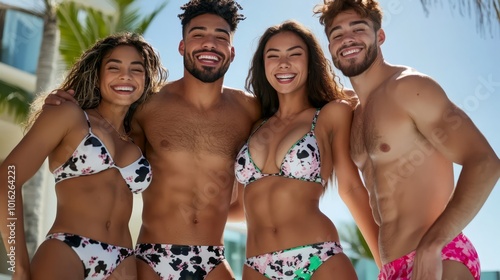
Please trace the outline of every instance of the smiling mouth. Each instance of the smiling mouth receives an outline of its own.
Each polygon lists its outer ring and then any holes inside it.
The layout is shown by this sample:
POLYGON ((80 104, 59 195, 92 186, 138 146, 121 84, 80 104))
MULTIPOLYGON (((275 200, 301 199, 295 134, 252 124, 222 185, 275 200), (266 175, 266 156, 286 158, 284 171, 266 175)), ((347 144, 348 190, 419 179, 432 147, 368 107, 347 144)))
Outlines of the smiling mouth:
POLYGON ((359 48, 354 48, 352 49, 351 49, 343 51, 340 52, 341 56, 345 57, 346 56, 353 54, 359 53, 362 50, 359 48))
POLYGON ((276 77, 278 81, 283 82, 285 82, 293 80, 296 76, 296 74, 278 74, 274 76, 276 77))
POLYGON ((112 88, 116 91, 127 92, 132 92, 134 91, 134 87, 128 86, 116 86, 112 88))
POLYGON ((217 56, 213 55, 200 55, 196 57, 198 58, 197 59, 201 61, 210 62, 211 62, 215 63, 220 61, 220 60, 217 56))

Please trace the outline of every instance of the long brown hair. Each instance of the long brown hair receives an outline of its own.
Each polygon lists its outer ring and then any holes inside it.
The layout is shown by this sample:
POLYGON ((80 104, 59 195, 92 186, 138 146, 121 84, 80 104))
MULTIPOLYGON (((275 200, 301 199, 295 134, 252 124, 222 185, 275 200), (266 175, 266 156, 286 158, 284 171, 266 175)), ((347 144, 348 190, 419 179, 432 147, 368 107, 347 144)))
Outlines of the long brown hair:
POLYGON ((335 81, 335 77, 331 63, 327 60, 321 47, 317 39, 311 31, 300 23, 294 20, 289 20, 279 24, 268 28, 261 37, 256 51, 253 57, 246 81, 245 89, 254 94, 258 99, 261 105, 261 118, 269 118, 279 109, 279 102, 277 92, 268 81, 265 74, 264 57, 264 50, 267 43, 273 36, 282 32, 289 31, 299 36, 304 42, 308 49, 308 76, 306 84, 307 88, 308 100, 312 106, 318 108, 335 99, 350 99, 343 92, 339 86, 335 81))
MULTIPOLYGON (((163 66, 159 56, 150 44, 140 35, 136 33, 125 32, 112 35, 98 41, 94 45, 84 52, 69 70, 69 71, 62 84, 57 88, 66 91, 73 89, 75 93, 74 97, 81 108, 85 110, 95 108, 99 105, 101 98, 99 87, 101 65, 104 57, 111 51, 118 46, 124 45, 133 47, 137 50, 144 60, 145 72, 145 79, 144 94, 130 106, 124 121, 126 131, 130 131, 130 121, 137 106, 145 101, 152 94, 158 91, 166 81, 168 74, 167 70, 163 66)), ((31 127, 34 122, 41 112, 44 101, 46 97, 49 93, 45 93, 36 98, 31 105, 31 112, 26 125, 27 128, 31 127)))

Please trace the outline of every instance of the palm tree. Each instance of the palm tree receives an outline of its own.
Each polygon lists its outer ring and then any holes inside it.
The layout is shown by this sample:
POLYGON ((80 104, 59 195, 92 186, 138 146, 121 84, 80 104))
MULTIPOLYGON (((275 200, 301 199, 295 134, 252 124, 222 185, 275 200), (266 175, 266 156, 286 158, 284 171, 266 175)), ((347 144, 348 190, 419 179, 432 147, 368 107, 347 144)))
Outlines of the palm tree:
MULTIPOLYGON (((167 4, 168 0, 164 1, 160 6, 151 13, 146 15, 140 15, 139 8, 134 8, 135 0, 109 0, 116 10, 113 14, 107 15, 96 9, 75 3, 69 0, 56 5, 54 0, 43 0, 44 12, 39 14, 44 20, 44 26, 42 44, 40 52, 37 70, 36 95, 54 87, 54 77, 58 69, 56 63, 59 52, 64 60, 59 66, 65 71, 83 51, 88 48, 97 40, 113 33, 123 31, 134 31, 140 33, 144 33, 149 25, 156 16, 167 4)), ((45 164, 40 169, 23 187, 25 226, 26 238, 28 253, 32 256, 39 244, 41 237, 43 213, 42 205, 45 191, 44 176, 46 168, 45 164)), ((28 95, 17 90, 15 93, 0 94, 0 104, 8 109, 16 111, 19 118, 26 118, 28 111, 28 107, 33 95, 28 95)))
POLYGON ((374 260, 373 256, 369 248, 367 243, 362 234, 360 230, 354 222, 350 223, 345 223, 338 227, 341 241, 345 248, 346 253, 355 267, 358 262, 363 259, 374 260))
POLYGON ((167 5, 168 0, 165 1, 151 13, 146 15, 141 15, 138 7, 135 6, 135 0, 113 0, 109 1, 115 11, 113 14, 106 14, 101 11, 70 1, 62 2, 58 9, 59 29, 61 33, 61 42, 59 48, 63 61, 64 68, 67 69, 81 53, 92 45, 99 39, 113 33, 125 31, 131 31, 143 34, 152 21, 163 9, 167 5))
MULTIPOLYGON (((492 35, 494 29, 500 27, 500 0, 477 0, 473 1, 467 0, 449 0, 450 5, 453 10, 458 10, 461 15, 464 16, 466 15, 471 16, 472 9, 476 15, 479 30, 483 32, 487 27, 492 35)), ((443 1, 433 0, 420 0, 424 10, 427 15, 429 14, 429 9, 432 5, 439 4, 443 1)))

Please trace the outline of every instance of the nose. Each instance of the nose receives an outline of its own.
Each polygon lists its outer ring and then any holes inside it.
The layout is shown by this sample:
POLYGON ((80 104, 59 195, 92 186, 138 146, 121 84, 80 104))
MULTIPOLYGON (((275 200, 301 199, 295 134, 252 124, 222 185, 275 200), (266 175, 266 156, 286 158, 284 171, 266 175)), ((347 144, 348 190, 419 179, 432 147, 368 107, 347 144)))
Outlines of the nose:
POLYGON ((354 41, 354 39, 352 35, 351 34, 347 34, 343 37, 342 41, 342 45, 345 46, 347 46, 353 43, 354 41))
POLYGON ((290 67, 290 64, 288 58, 284 57, 282 58, 280 58, 279 63, 279 68, 284 69, 286 69, 290 67))
POLYGON ((203 48, 206 49, 215 49, 216 45, 215 42, 215 38, 212 36, 206 36, 204 41, 203 42, 203 48))
POLYGON ((119 79, 122 80, 129 80, 133 79, 130 77, 132 76, 131 74, 131 70, 127 69, 125 69, 120 72, 120 74, 119 79))

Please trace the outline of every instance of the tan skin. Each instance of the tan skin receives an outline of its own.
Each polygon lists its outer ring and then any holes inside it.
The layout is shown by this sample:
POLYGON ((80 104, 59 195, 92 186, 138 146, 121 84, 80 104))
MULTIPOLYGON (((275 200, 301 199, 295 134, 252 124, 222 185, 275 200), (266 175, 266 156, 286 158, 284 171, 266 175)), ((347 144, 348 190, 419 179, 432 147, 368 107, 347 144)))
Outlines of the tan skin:
POLYGON ((452 261, 441 261, 440 250, 464 229, 481 208, 500 176, 500 161, 484 137, 468 117, 449 100, 441 87, 430 78, 407 67, 390 65, 383 60, 380 47, 386 38, 383 29, 375 32, 371 21, 358 15, 352 11, 346 11, 339 14, 327 29, 332 57, 340 63, 340 69, 359 64, 366 58, 370 44, 378 50, 374 61, 365 71, 349 78, 360 99, 360 106, 356 109, 353 120, 351 149, 353 159, 361 171, 370 194, 374 218, 380 226, 379 238, 381 259, 384 264, 416 250, 416 256, 412 279, 472 279, 472 275, 463 264, 452 261), (454 192, 453 162, 462 165, 462 170, 454 192), (345 56, 346 51, 355 51, 345 56))
MULTIPOLYGON (((340 242, 336 228, 332 222, 319 208, 319 201, 325 190, 321 184, 276 176, 269 176, 246 185, 244 193, 244 203, 248 227, 248 234, 246 252, 247 257, 251 257, 298 246, 330 241, 340 242)), ((307 78, 307 46, 295 33, 287 31, 276 34, 266 44, 264 54, 266 77, 273 87, 277 90, 280 106, 276 114, 251 136, 249 143, 249 151, 254 162, 263 173, 278 173, 285 155, 297 140, 309 132, 316 109, 311 106, 307 98, 307 90, 305 82, 307 78), (291 81, 279 81, 279 75, 295 75, 291 81)), ((321 175, 324 180, 328 180, 335 166, 338 182, 339 192, 357 219, 363 229, 369 229, 374 236, 377 229, 371 217, 366 191, 349 156, 349 133, 352 114, 350 105, 332 102, 323 107, 319 115, 315 130, 321 157, 321 175)), ((331 279, 331 274, 341 279, 357 279, 355 272, 347 256, 342 253, 327 259, 313 275, 311 279, 331 279)), ((263 280, 267 278, 245 264, 242 279, 249 280, 263 280)))
MULTIPOLYGON (((133 128, 135 141, 145 150, 146 156, 151 163, 154 176, 151 185, 143 194, 143 222, 137 243, 153 243, 195 245, 222 245, 224 229, 227 219, 234 187, 234 158, 248 136, 253 122, 257 119, 258 109, 253 98, 241 91, 223 87, 223 77, 212 83, 203 83, 185 70, 183 78, 167 85, 142 108, 136 114, 133 128)), ((211 67, 216 71, 226 63, 230 63, 234 57, 230 28, 226 21, 217 15, 205 14, 196 17, 187 25, 183 40, 179 46, 180 55, 193 57, 196 68, 211 67), (200 55, 214 55, 210 49, 214 49, 221 55, 217 55, 218 61, 201 59, 200 55), (192 51, 206 50, 193 56, 192 51)), ((204 279, 234 279, 226 260, 223 265, 219 265, 204 279)), ((138 269, 141 279, 158 279, 158 277, 144 261, 138 261, 138 269)))
MULTIPOLYGON (((234 183, 234 161, 237 153, 249 135, 252 124, 258 119, 259 109, 254 98, 240 90, 223 87, 223 76, 213 82, 204 83, 192 75, 185 69, 183 78, 166 85, 137 110, 132 121, 132 136, 135 143, 143 150, 153 169, 153 179, 147 190, 142 193, 143 203, 142 225, 137 243, 152 243, 207 246, 223 244, 223 232, 227 220, 233 218, 239 220, 243 218, 242 190, 242 186, 234 183)), ((208 14, 203 14, 192 19, 186 27, 187 32, 179 45, 180 55, 189 55, 196 69, 211 68, 210 72, 219 71, 224 65, 229 66, 235 55, 232 43, 232 33, 227 22, 219 16, 208 14), (202 50, 195 55, 191 52, 202 50)), ((204 280, 234 279, 233 273, 225 260, 210 272, 204 280)), ((142 260, 137 260, 138 279, 160 279, 151 267, 142 260)), ((60 91, 53 95, 51 103, 57 103, 72 99, 70 94, 60 91)))
MULTIPOLYGON (((132 241, 128 225, 132 210, 132 195, 119 171, 112 168, 96 174, 64 180, 56 184, 57 210, 55 221, 48 233, 73 233, 107 243, 132 249, 132 241)), ((51 172, 68 160, 72 153, 88 133, 88 125, 82 109, 74 103, 66 102, 59 106, 46 106, 43 111, 27 134, 1 165, 1 181, 6 182, 7 166, 15 166, 16 186, 16 205, 22 205, 20 191, 22 185, 36 172, 47 156, 51 172)), ((142 58, 133 46, 118 46, 105 57, 100 72, 100 86, 102 101, 97 107, 102 116, 108 120, 119 132, 124 132, 123 121, 129 106, 144 93, 145 72, 142 58), (112 89, 119 85, 133 86, 134 90, 125 94, 112 89)), ((32 260, 30 269, 24 240, 22 206, 17 206, 16 255, 16 272, 12 279, 84 279, 82 264, 75 252, 67 245, 56 239, 44 241, 37 250, 32 260)), ((140 149, 130 141, 125 141, 96 113, 95 109, 85 110, 89 116, 93 133, 101 139, 114 160, 117 166, 125 166, 137 160, 141 155, 140 149)), ((128 258, 118 266, 109 279, 137 279, 134 258, 128 258)), ((5 184, 1 184, 2 201, 7 192, 5 184)), ((3 206, 0 212, 2 220, 6 220, 6 210, 3 206)), ((2 235, 7 236, 8 232, 2 227, 2 235)))

